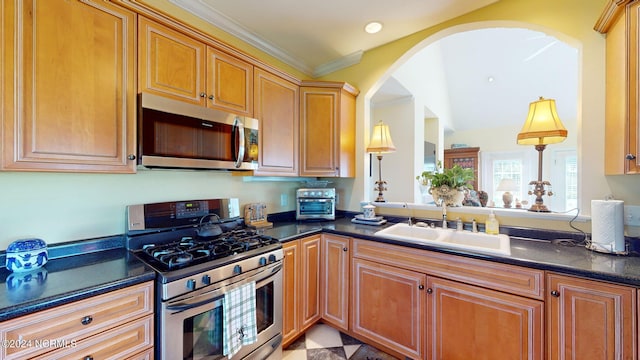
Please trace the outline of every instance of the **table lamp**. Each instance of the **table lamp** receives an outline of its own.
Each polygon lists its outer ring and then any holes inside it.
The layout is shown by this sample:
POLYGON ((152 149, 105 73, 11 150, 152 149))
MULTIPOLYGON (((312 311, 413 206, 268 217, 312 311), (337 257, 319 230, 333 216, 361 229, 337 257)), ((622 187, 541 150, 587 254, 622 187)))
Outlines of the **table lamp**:
POLYGON ((385 202, 383 195, 383 191, 386 191, 386 181, 382 181, 381 170, 381 163, 383 156, 382 154, 387 153, 395 152, 396 149, 392 141, 390 134, 389 127, 381 121, 376 125, 374 126, 373 133, 369 145, 366 149, 366 152, 371 153, 376 153, 379 164, 378 171, 379 169, 379 179, 375 182, 376 186, 374 190, 378 191, 378 195, 375 201, 378 202, 385 202))
POLYGON ((538 100, 530 103, 528 115, 526 121, 517 137, 517 143, 521 145, 533 145, 538 152, 538 178, 528 184, 534 188, 528 191, 528 195, 535 195, 536 199, 534 204, 527 210, 537 212, 549 212, 549 209, 544 205, 542 196, 546 194, 549 196, 553 195, 550 182, 542 180, 543 159, 543 152, 547 145, 564 141, 568 133, 557 114, 555 100, 541 97, 538 100))

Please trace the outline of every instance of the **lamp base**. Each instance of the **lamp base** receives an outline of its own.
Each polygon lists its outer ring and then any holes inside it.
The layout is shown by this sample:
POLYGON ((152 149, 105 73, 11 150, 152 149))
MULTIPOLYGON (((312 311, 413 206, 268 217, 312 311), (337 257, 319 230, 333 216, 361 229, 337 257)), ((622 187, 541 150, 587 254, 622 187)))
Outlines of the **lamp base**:
POLYGON ((540 204, 534 203, 528 210, 528 211, 535 212, 550 212, 550 211, 545 204, 540 204))
POLYGON ((510 192, 505 192, 502 197, 503 201, 503 204, 504 208, 512 208, 513 196, 510 192))

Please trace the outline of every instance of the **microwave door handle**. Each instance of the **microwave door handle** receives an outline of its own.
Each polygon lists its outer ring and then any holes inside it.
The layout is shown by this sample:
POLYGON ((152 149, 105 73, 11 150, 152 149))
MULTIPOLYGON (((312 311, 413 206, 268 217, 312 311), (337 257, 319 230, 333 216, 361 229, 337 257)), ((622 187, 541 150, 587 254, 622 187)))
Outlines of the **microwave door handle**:
POLYGON ((245 138, 244 125, 238 116, 234 119, 233 129, 237 129, 238 137, 238 152, 237 150, 236 160, 234 164, 236 168, 240 167, 244 158, 245 150, 245 138))

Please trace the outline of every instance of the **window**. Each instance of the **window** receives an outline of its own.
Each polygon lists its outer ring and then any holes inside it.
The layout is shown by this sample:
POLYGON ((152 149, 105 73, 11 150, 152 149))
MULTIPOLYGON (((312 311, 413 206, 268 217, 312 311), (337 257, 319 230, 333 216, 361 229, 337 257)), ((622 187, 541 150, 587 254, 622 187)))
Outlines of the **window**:
POLYGON ((505 192, 496 190, 502 179, 511 179, 516 183, 517 189, 510 191, 513 195, 514 201, 514 208, 516 199, 519 200, 528 199, 527 191, 531 171, 527 170, 533 166, 532 157, 529 153, 521 150, 516 152, 481 152, 482 183, 489 196, 489 205, 493 200, 494 206, 499 207, 503 206, 502 194, 505 192))

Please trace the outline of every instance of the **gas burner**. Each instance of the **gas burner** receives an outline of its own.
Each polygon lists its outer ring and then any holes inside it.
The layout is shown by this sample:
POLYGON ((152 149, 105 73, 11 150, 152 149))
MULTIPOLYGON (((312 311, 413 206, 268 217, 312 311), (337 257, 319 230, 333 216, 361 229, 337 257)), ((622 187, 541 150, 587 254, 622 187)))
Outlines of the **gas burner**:
POLYGON ((222 233, 214 239, 206 239, 195 236, 179 236, 174 240, 168 239, 167 241, 157 244, 153 243, 143 245, 139 255, 149 261, 156 264, 158 268, 163 271, 175 270, 206 262, 240 254, 266 246, 278 243, 280 243, 270 237, 257 234, 254 230, 248 229, 236 229, 222 233))

